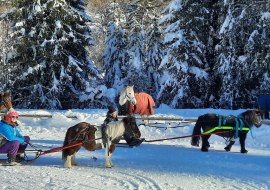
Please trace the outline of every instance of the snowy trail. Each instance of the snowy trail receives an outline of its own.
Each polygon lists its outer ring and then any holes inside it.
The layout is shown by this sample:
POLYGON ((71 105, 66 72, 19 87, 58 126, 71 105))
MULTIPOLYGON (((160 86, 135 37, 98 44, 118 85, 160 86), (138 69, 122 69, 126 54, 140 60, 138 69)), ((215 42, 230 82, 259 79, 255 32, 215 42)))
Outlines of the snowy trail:
MULTIPOLYGON (((156 142, 152 143, 144 143, 138 147, 130 148, 116 148, 112 158, 115 167, 111 169, 104 168, 105 160, 104 150, 100 150, 92 152, 81 149, 76 156, 78 165, 70 169, 64 168, 64 163, 61 158, 61 152, 52 153, 40 157, 30 165, 21 167, 0 167, 1 177, 1 189, 73 189, 90 189, 133 190, 137 189, 142 190, 176 190, 183 189, 188 190, 215 189, 270 189, 270 166, 269 162, 270 154, 270 141, 269 143, 270 127, 264 124, 261 128, 253 130, 254 140, 249 134, 246 142, 248 154, 241 154, 240 151, 239 141, 234 145, 231 152, 224 151, 225 144, 223 138, 213 135, 210 139, 210 148, 208 153, 201 152, 199 148, 192 147, 190 144, 190 138, 156 142), (97 157, 96 161, 91 157, 97 157)), ((67 128, 79 122, 84 121, 95 124, 99 124, 103 122, 107 110, 86 110, 82 111, 75 111, 71 114, 76 114, 79 119, 74 120, 65 118, 62 113, 54 111, 52 119, 42 119, 20 118, 20 131, 25 135, 30 135, 32 144, 42 145, 41 149, 44 150, 62 146, 62 145, 67 128)), ((187 127, 172 129, 159 129, 140 126, 140 130, 143 136, 148 140, 166 138, 189 135, 192 133, 193 125, 187 127)), ((158 110, 156 116, 164 116, 177 117, 181 116, 188 117, 201 114, 204 112, 214 112, 211 110, 158 110)), ((217 110, 221 113, 227 114, 227 110, 217 110)), ((241 113, 242 110, 238 110, 235 114, 241 113)))
MULTIPOLYGON (((153 190, 164 189, 270 189, 270 183, 269 150, 264 150, 248 149, 252 153, 244 155, 234 151, 228 153, 223 151, 221 146, 216 146, 207 153, 203 153, 197 148, 190 147, 186 142, 185 145, 164 145, 148 144, 144 143, 140 147, 131 149, 123 148, 117 148, 114 154, 113 160, 115 167, 111 169, 104 168, 105 159, 103 150, 92 152, 81 150, 78 154, 77 158, 78 166, 74 166, 71 170, 63 167, 64 162, 61 161, 61 153, 55 153, 38 158, 33 164, 23 167, 2 167, 0 168, 5 174, 1 180, 7 182, 2 184, 3 189, 19 189, 23 188, 46 189, 74 189, 87 189, 91 188, 96 189, 149 189, 153 190), (90 158, 93 156, 98 157, 97 162, 90 158), (10 184, 17 183, 16 187, 10 184)), ((237 145, 234 149, 240 149, 237 145)))

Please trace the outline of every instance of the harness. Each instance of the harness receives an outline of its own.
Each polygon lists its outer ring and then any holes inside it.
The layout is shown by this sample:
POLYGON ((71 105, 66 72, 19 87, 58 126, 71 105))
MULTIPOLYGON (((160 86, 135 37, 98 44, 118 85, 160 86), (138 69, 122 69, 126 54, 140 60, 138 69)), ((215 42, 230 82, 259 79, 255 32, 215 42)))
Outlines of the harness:
POLYGON ((228 130, 235 130, 235 138, 238 138, 238 131, 249 131, 250 129, 251 135, 253 137, 251 128, 247 121, 246 121, 242 115, 235 116, 237 117, 231 115, 224 118, 226 119, 223 120, 223 124, 221 127, 222 121, 222 115, 218 114, 216 115, 219 119, 218 126, 213 128, 213 129, 207 131, 202 133, 203 134, 208 134, 214 132, 216 130, 221 130, 219 129, 228 130), (235 127, 231 126, 226 126, 227 119, 230 117, 235 117, 236 126, 235 127), (239 123, 240 121, 240 125, 239 127, 239 123))
POLYGON ((82 143, 90 143, 97 140, 102 139, 103 144, 105 147, 106 141, 106 137, 105 132, 106 126, 102 126, 101 130, 102 134, 102 136, 98 138, 92 139, 89 140, 88 137, 88 133, 94 130, 90 130, 90 124, 87 124, 89 125, 85 128, 72 139, 69 140, 69 142, 76 141, 82 141, 82 143), (78 138, 82 135, 85 135, 81 138, 78 138))

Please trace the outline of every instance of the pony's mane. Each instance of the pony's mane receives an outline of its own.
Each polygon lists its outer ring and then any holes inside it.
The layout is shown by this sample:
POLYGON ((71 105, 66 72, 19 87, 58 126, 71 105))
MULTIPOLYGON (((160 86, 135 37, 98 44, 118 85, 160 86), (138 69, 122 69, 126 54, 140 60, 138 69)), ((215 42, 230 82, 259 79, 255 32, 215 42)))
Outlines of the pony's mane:
POLYGON ((127 88, 126 86, 121 92, 120 96, 122 96, 125 91, 127 88))
POLYGON ((135 117, 134 116, 130 116, 128 117, 124 117, 122 120, 122 121, 127 123, 128 122, 130 121, 128 120, 132 120, 136 121, 135 117))
POLYGON ((124 122, 120 121, 115 121, 117 122, 111 122, 107 124, 106 129, 106 134, 113 139, 114 139, 123 135, 125 131, 125 129, 124 122))

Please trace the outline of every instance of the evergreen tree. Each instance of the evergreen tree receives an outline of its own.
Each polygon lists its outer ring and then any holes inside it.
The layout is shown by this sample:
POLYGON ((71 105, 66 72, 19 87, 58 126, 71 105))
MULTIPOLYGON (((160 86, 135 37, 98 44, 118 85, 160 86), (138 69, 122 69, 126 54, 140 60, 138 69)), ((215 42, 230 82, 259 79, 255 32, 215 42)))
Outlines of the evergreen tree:
POLYGON ((110 27, 107 32, 107 37, 106 44, 107 46, 102 56, 105 60, 105 63, 103 68, 105 71, 105 78, 104 76, 105 83, 108 88, 112 88, 116 89, 120 93, 123 88, 125 87, 122 82, 124 65, 126 61, 126 46, 127 46, 125 38, 125 32, 122 30, 117 28, 116 24, 112 23, 110 27))
POLYGON ((147 42, 146 47, 147 45, 146 58, 147 58, 146 62, 146 66, 147 76, 149 80, 150 84, 150 87, 149 92, 155 99, 159 90, 159 85, 160 71, 158 71, 158 69, 162 60, 164 53, 164 44, 162 38, 161 40, 162 32, 158 25, 157 19, 153 17, 153 22, 151 26, 148 28, 150 28, 147 33, 147 42))
POLYGON ((217 46, 219 58, 216 66, 218 69, 217 75, 220 77, 222 82, 220 90, 220 106, 223 108, 230 108, 234 109, 241 108, 247 108, 252 107, 252 102, 257 96, 257 87, 259 83, 259 77, 262 76, 259 70, 262 64, 261 60, 262 50, 261 42, 264 40, 261 39, 263 31, 260 35, 257 26, 257 22, 261 16, 262 6, 255 1, 236 1, 231 0, 223 4, 226 8, 227 12, 226 18, 220 30, 220 34, 222 38, 219 45, 217 46))
POLYGON ((0 53, 0 92, 8 91, 6 90, 9 89, 8 83, 9 79, 10 81, 9 70, 15 66, 13 65, 8 65, 7 61, 9 56, 12 56, 13 51, 12 50, 12 44, 16 41, 12 38, 9 38, 9 33, 11 33, 10 28, 11 22, 6 15, 6 13, 10 11, 10 4, 7 2, 0 2, 0 11, 2 15, 0 15, 0 42, 1 46, 0 53))
POLYGON ((137 1, 129 5, 129 13, 127 21, 127 28, 129 31, 129 43, 127 47, 128 49, 127 54, 127 58, 128 62, 124 66, 125 70, 123 82, 126 85, 134 85, 135 92, 147 92, 147 89, 149 89, 149 83, 145 69, 145 29, 143 23, 143 15, 146 10, 142 11, 141 6, 141 1, 137 1))
POLYGON ((84 11, 85 0, 60 0, 56 1, 46 0, 27 0, 25 1, 14 1, 15 11, 10 13, 15 19, 14 24, 15 34, 19 43, 13 45, 17 52, 8 62, 18 64, 17 70, 13 71, 17 73, 17 77, 13 79, 12 90, 15 94, 15 101, 24 100, 24 103, 18 103, 16 107, 39 108, 49 108, 53 109, 66 108, 70 108, 72 101, 77 102, 79 96, 84 94, 84 90, 89 89, 93 89, 98 86, 98 82, 101 77, 93 64, 88 58, 89 53, 85 48, 94 44, 91 35, 90 37, 91 29, 85 24, 92 19, 86 15, 84 11))
POLYGON ((206 52, 213 51, 206 46, 211 40, 207 34, 211 30, 211 26, 207 22, 209 16, 209 12, 205 6, 207 5, 200 1, 189 1, 175 0, 162 12, 166 14, 160 22, 160 24, 165 25, 165 44, 167 48, 166 54, 160 66, 164 73, 161 80, 161 88, 158 95, 159 101, 168 104, 175 108, 196 107, 201 106, 202 101, 207 100, 208 84, 207 82, 209 77, 208 75, 209 65, 208 61, 206 57, 206 52))
POLYGON ((254 7, 257 13, 256 17, 259 22, 255 26, 259 28, 253 31, 250 36, 249 40, 246 46, 246 48, 249 53, 251 61, 254 66, 253 70, 255 70, 258 80, 254 81, 250 81, 252 85, 252 92, 253 96, 251 98, 256 100, 257 96, 265 95, 270 93, 270 46, 269 48, 270 40, 270 10, 268 4, 268 11, 266 8, 266 2, 260 2, 262 3, 258 11, 258 6, 254 7))

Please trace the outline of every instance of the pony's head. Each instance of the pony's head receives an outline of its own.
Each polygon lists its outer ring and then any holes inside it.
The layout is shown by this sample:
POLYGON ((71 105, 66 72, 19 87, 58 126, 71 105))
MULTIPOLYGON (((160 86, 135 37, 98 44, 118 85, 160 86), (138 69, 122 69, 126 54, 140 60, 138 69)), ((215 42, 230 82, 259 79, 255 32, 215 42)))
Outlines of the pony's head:
POLYGON ((7 92, 9 93, 1 93, 0 102, 0 110, 2 110, 6 108, 8 110, 11 108, 13 108, 11 101, 11 92, 7 92))
POLYGON ((132 105, 136 105, 137 103, 134 92, 133 87, 135 86, 129 86, 125 87, 122 91, 120 95, 119 102, 119 103, 121 106, 127 102, 125 101, 129 101, 132 105))
POLYGON ((260 112, 261 111, 257 109, 255 110, 248 110, 245 112, 241 114, 249 124, 252 128, 253 125, 257 127, 258 129, 262 124, 260 112))

